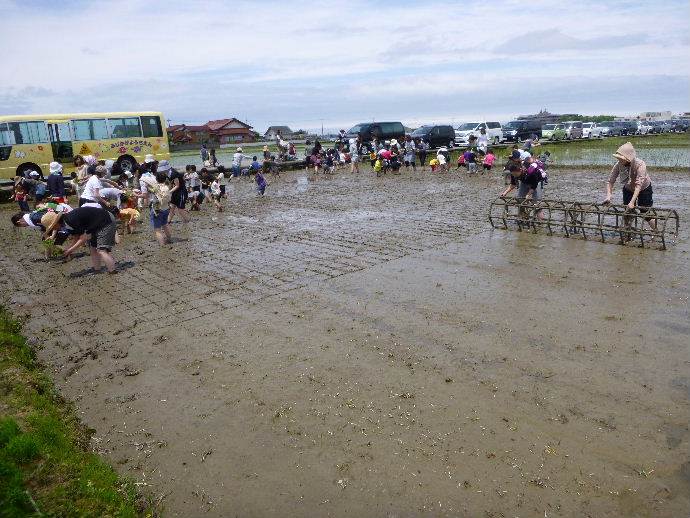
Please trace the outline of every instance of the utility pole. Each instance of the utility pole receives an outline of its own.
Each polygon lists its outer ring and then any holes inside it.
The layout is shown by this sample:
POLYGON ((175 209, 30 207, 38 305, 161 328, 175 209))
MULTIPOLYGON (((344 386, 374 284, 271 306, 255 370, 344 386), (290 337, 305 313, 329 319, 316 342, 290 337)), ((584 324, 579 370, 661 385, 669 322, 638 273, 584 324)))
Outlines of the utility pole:
POLYGON ((320 119, 321 121, 321 135, 323 138, 324 134, 324 127, 323 125, 324 119, 320 119))

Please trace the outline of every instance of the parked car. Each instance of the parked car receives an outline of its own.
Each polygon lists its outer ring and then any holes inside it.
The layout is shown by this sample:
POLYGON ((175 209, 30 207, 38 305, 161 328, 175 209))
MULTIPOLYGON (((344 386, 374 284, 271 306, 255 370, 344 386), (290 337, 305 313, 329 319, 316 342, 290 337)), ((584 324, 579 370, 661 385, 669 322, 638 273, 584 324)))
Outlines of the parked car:
POLYGON ((657 120, 655 121, 651 121, 651 128, 650 133, 657 134, 663 133, 664 131, 664 126, 662 122, 657 120))
POLYGON ((504 136, 500 122, 470 122, 458 126, 455 130, 455 142, 459 145, 465 145, 469 143, 470 136, 474 136, 478 138, 482 129, 485 129, 489 142, 493 144, 498 144, 504 140, 504 136))
POLYGON ((438 148, 442 146, 446 146, 453 147, 455 140, 455 131, 451 125, 424 125, 417 129, 411 134, 412 138, 420 138, 428 143, 431 148, 438 148))
POLYGON ((532 120, 513 120, 502 126, 504 138, 509 141, 521 142, 535 135, 540 139, 542 136, 542 125, 540 121, 532 120))
POLYGON ((660 121, 662 122, 663 132, 670 132, 672 131, 673 123, 671 120, 663 120, 665 121, 660 121))
POLYGON ((651 126, 647 121, 641 120, 637 122, 637 134, 641 135, 645 135, 649 133, 650 132, 651 126))
POLYGON ((568 139, 575 139, 583 137, 583 123, 580 121, 565 121, 563 123, 566 133, 568 139))
POLYGON ((602 131, 602 136, 616 136, 620 135, 620 128, 615 125, 614 121, 603 121, 598 124, 602 131))
POLYGON ((600 138, 602 135, 602 128, 598 126, 597 122, 582 122, 582 138, 600 138))
POLYGON ((623 129, 623 134, 626 135, 636 135, 638 131, 638 128, 637 121, 621 121, 621 122, 623 129))
POLYGON ((370 142, 376 138, 383 142, 388 140, 395 139, 401 142, 404 138, 405 134, 404 125, 400 122, 374 122, 370 123, 364 123, 358 124, 351 128, 346 134, 346 138, 356 138, 358 135, 361 136, 363 142, 370 142))
POLYGON ((564 140, 566 137, 566 132, 562 124, 556 124, 551 123, 545 124, 542 128, 542 139, 553 140, 564 140))
POLYGON ((690 121, 686 119, 675 119, 670 121, 672 125, 671 127, 671 131, 680 133, 688 131, 690 125, 690 121))

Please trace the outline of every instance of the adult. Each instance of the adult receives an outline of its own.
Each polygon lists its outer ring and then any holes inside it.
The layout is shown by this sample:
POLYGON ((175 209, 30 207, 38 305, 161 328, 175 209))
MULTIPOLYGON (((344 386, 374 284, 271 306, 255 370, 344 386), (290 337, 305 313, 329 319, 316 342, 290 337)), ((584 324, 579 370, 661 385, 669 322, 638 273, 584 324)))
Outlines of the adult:
POLYGON ((482 127, 480 130, 480 134, 477 140, 477 149, 483 151, 485 155, 488 148, 488 134, 487 136, 486 128, 482 127))
POLYGON ((343 145, 346 144, 347 139, 345 130, 341 129, 339 132, 337 139, 338 143, 343 145))
MULTIPOLYGON (((242 162, 244 158, 250 159, 251 157, 244 155, 242 147, 237 147, 232 159, 232 175, 235 177, 239 177, 241 173, 242 166, 242 162)), ((267 146, 263 146, 268 150, 267 146)))
POLYGON ((147 154, 143 163, 139 169, 139 177, 138 182, 140 191, 142 196, 138 200, 137 204, 140 209, 149 206, 149 195, 148 186, 155 181, 155 175, 158 164, 155 160, 153 154, 147 154))
POLYGON ((523 150, 526 152, 530 153, 530 157, 532 153, 532 148, 540 145, 537 134, 532 134, 523 144, 523 150))
POLYGON ((538 169, 534 168, 526 168, 517 163, 513 163, 509 166, 510 178, 510 183, 500 196, 503 197, 517 188, 517 198, 530 199, 537 201, 541 198, 539 187, 542 179, 541 175, 538 169))
POLYGON ((92 165, 88 167, 89 176, 83 188, 83 190, 79 199, 79 207, 80 207, 87 203, 102 203, 107 204, 107 202, 100 194, 100 190, 104 187, 101 180, 105 173, 105 166, 94 166, 92 165))
POLYGON ((76 176, 78 181, 85 179, 89 176, 86 170, 87 166, 82 155, 76 155, 74 158, 74 163, 76 176))
POLYGON ((358 137, 349 139, 349 147, 351 162, 351 173, 359 172, 359 167, 360 155, 362 148, 362 140, 360 135, 356 135, 358 137))
POLYGON ((115 262, 111 252, 115 244, 115 238, 117 226, 117 221, 114 215, 103 208, 88 206, 61 213, 57 216, 46 230, 45 235, 50 235, 54 230, 63 226, 72 236, 78 236, 75 242, 63 252, 65 258, 70 258, 71 254, 89 240, 92 269, 94 273, 100 272, 102 265, 106 266, 108 273, 117 273, 115 262))
POLYGON ((416 148, 418 153, 421 170, 424 171, 425 163, 426 165, 426 160, 429 149, 429 144, 424 140, 418 137, 415 140, 416 148))
POLYGON ((202 163, 203 164, 208 161, 210 156, 206 144, 202 144, 202 145, 200 149, 200 156, 202 163))
MULTIPOLYGON (((607 194, 604 203, 610 203, 615 182, 619 178, 622 185, 623 204, 630 210, 637 208, 643 213, 653 206, 653 192, 651 180, 647 172, 646 163, 637 157, 635 149, 629 141, 617 149, 613 156, 617 161, 610 173, 606 188, 607 194)), ((645 218, 652 229, 656 230, 656 220, 651 218, 645 218)), ((630 218, 626 218, 626 225, 630 224, 630 218)))
POLYGON ((183 223, 188 223, 190 219, 189 213, 186 209, 186 205, 188 198, 188 192, 186 186, 185 177, 183 173, 174 168, 170 167, 167 172, 170 183, 170 209, 168 217, 168 223, 171 223, 173 218, 176 213, 179 213, 183 223))
POLYGON ((40 180, 40 176, 38 172, 32 170, 27 173, 27 177, 17 177, 15 181, 15 188, 18 186, 22 188, 27 194, 33 195, 35 202, 35 206, 41 203, 47 192, 47 187, 45 183, 40 180))
POLYGON ((415 161, 416 153, 416 147, 415 143, 409 134, 405 136, 404 151, 405 149, 403 161, 407 170, 411 166, 414 172, 416 170, 416 165, 415 161))
POLYGON ((63 203, 65 200, 65 187, 63 175, 63 166, 59 163, 54 161, 50 163, 49 168, 50 173, 47 180, 47 188, 52 198, 59 203, 63 203))

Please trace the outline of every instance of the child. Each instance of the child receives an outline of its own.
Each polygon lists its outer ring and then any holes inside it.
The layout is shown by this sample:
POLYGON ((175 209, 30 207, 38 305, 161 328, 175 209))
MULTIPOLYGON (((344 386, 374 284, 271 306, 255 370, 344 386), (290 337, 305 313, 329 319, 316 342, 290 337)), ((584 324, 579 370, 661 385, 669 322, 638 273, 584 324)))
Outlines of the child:
POLYGON ((334 166, 334 162, 332 150, 329 150, 326 155, 324 172, 327 173, 334 173, 335 168, 334 166))
POLYGON ((210 186, 211 197, 212 197, 214 204, 218 212, 222 212, 223 209, 221 204, 221 200, 223 195, 220 187, 220 183, 216 177, 211 183, 210 186))
POLYGON ((381 157, 379 157, 374 161, 374 165, 373 167, 377 177, 380 177, 382 172, 383 166, 383 162, 381 157))
POLYGON ((201 191, 196 191, 189 187, 188 190, 188 199, 191 204, 190 210, 195 211, 200 211, 200 204, 202 197, 201 191))
POLYGON ((260 163, 258 161, 257 156, 252 156, 252 161, 250 165, 250 171, 255 173, 259 171, 261 167, 260 163))
POLYGON ((464 158, 468 168, 468 174, 477 174, 477 169, 476 154, 472 150, 472 148, 468 148, 464 153, 464 158))
POLYGON ((449 157, 449 153, 446 147, 442 146, 437 152, 438 167, 440 171, 449 172, 449 163, 448 165, 449 157))
POLYGON ((11 199, 14 199, 18 204, 20 211, 24 213, 29 213, 30 211, 29 205, 27 200, 28 198, 28 194, 21 183, 15 183, 13 195, 11 199))
POLYGON ((465 161, 465 158, 463 153, 460 153, 458 157, 457 163, 457 167, 458 171, 461 167, 467 167, 467 165, 465 161))
POLYGON ((78 201, 79 197, 80 199, 81 191, 76 172, 72 172, 70 175, 70 179, 69 184, 72 191, 75 195, 78 201))
POLYGON ((439 162, 438 158, 432 158, 429 163, 431 167, 431 172, 436 172, 440 165, 440 160, 439 162))
POLYGON ((482 163, 483 167, 483 172, 486 171, 490 171, 496 158, 491 149, 488 149, 487 152, 486 156, 484 158, 482 163))
POLYGON ((257 189, 259 193, 263 196, 265 192, 266 186, 267 188, 267 183, 261 171, 257 171, 255 175, 255 180, 257 185, 257 189))

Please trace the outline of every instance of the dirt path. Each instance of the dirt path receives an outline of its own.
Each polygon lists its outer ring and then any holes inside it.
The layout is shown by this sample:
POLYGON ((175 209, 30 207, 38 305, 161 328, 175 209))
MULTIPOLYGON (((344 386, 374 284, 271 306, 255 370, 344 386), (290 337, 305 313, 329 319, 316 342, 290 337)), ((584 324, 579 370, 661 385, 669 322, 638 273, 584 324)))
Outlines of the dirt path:
MULTIPOLYGON (((381 179, 345 174, 323 180, 293 172, 275 181, 261 200, 248 182, 232 184, 228 212, 196 214, 191 226, 173 225, 178 242, 163 251, 153 243, 147 223, 115 252, 129 267, 117 276, 72 276, 87 267, 86 257, 64 265, 39 261, 38 235, 4 229, 0 235, 0 265, 6 276, 1 298, 18 315, 30 315, 27 332, 46 345, 39 354, 53 369, 62 392, 76 402, 85 422, 95 430, 94 447, 161 501, 167 516, 621 516, 678 517, 690 511, 689 411, 688 232, 667 252, 553 237, 491 230, 486 220, 489 200, 501 189, 498 178, 413 177, 409 174, 381 179)), ((548 186, 552 197, 600 199, 605 173, 556 172, 548 186)), ((690 173, 673 173, 653 178, 657 205, 679 208, 684 226, 690 215, 690 173)))

